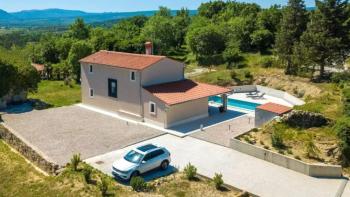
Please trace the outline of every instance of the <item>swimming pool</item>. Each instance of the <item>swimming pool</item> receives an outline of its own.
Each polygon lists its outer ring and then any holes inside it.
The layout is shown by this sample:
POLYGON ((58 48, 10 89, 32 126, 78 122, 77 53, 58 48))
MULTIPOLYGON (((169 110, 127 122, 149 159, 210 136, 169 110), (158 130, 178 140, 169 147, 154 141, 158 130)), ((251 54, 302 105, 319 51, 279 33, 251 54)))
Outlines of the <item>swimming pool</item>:
MULTIPOLYGON (((228 98, 228 107, 235 107, 244 109, 248 110, 252 110, 254 111, 256 107, 260 106, 262 104, 260 104, 249 102, 239 100, 228 98)), ((209 102, 213 102, 222 104, 222 100, 221 97, 217 96, 211 96, 213 97, 209 97, 209 102)))

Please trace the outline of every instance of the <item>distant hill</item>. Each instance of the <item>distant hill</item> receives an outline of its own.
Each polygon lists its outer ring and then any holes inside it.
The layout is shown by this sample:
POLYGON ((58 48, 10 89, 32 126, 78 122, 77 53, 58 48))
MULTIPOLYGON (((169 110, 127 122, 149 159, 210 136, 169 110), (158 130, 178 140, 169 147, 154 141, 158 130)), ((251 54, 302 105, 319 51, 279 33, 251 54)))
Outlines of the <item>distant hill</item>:
MULTIPOLYGON (((43 27, 66 26, 72 23, 75 19, 79 17, 84 19, 86 23, 93 24, 102 24, 109 21, 118 21, 118 20, 130 17, 143 15, 144 16, 150 16, 154 15, 156 11, 150 11, 128 12, 117 12, 95 13, 90 13, 77 10, 50 9, 49 9, 43 10, 28 10, 17 12, 9 13, 3 10, 0 10, 0 27, 19 27, 30 28, 43 27)), ((189 12, 193 15, 197 13, 196 9, 189 12)), ((176 11, 172 11, 172 15, 176 13, 176 11)))

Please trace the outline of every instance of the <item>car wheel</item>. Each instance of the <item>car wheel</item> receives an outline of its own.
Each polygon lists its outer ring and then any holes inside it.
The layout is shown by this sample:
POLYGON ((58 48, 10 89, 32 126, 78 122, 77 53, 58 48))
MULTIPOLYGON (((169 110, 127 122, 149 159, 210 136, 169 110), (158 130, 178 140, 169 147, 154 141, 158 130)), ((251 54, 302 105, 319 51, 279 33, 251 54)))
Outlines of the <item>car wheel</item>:
POLYGON ((169 162, 166 160, 162 162, 160 167, 161 167, 162 170, 166 170, 168 167, 169 166, 169 162))
POLYGON ((138 171, 133 172, 130 176, 130 180, 134 177, 136 177, 140 175, 138 171))

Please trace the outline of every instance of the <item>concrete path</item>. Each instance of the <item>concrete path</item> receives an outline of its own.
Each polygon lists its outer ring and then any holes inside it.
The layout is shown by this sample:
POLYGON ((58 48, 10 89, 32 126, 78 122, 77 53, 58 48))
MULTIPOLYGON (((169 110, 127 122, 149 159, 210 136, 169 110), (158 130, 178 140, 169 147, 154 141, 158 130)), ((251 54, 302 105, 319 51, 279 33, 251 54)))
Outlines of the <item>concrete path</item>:
POLYGON ((225 122, 223 122, 219 124, 212 127, 207 128, 202 131, 197 132, 192 134, 191 136, 195 138, 199 139, 213 143, 224 146, 229 147, 230 141, 230 139, 238 136, 249 131, 253 128, 254 128, 254 117, 253 117, 249 115, 244 115, 225 122))
MULTIPOLYGON (((276 197, 305 197, 326 197, 335 196, 342 183, 343 179, 327 179, 315 178, 304 175, 278 166, 256 158, 252 157, 222 146, 214 144, 190 137, 180 138, 167 134, 143 142, 135 145, 133 147, 138 146, 142 144, 151 143, 168 148, 172 155, 172 166, 182 169, 189 161, 198 168, 198 173, 209 177, 213 177, 215 173, 223 173, 223 178, 226 183, 241 189, 261 196, 276 197)), ((95 167, 108 174, 112 173, 110 169, 113 162, 121 156, 132 147, 126 147, 126 148, 108 153, 103 155, 85 160, 95 167)))

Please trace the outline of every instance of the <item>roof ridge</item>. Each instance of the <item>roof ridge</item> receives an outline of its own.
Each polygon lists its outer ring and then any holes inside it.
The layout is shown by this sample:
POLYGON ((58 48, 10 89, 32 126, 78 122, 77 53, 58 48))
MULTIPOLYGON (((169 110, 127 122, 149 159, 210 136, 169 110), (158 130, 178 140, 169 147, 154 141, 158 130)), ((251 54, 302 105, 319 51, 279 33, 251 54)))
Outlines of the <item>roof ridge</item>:
POLYGON ((118 54, 132 55, 134 56, 149 57, 153 57, 166 58, 166 56, 154 55, 141 54, 135 53, 122 52, 116 51, 100 50, 99 52, 115 53, 118 54))

